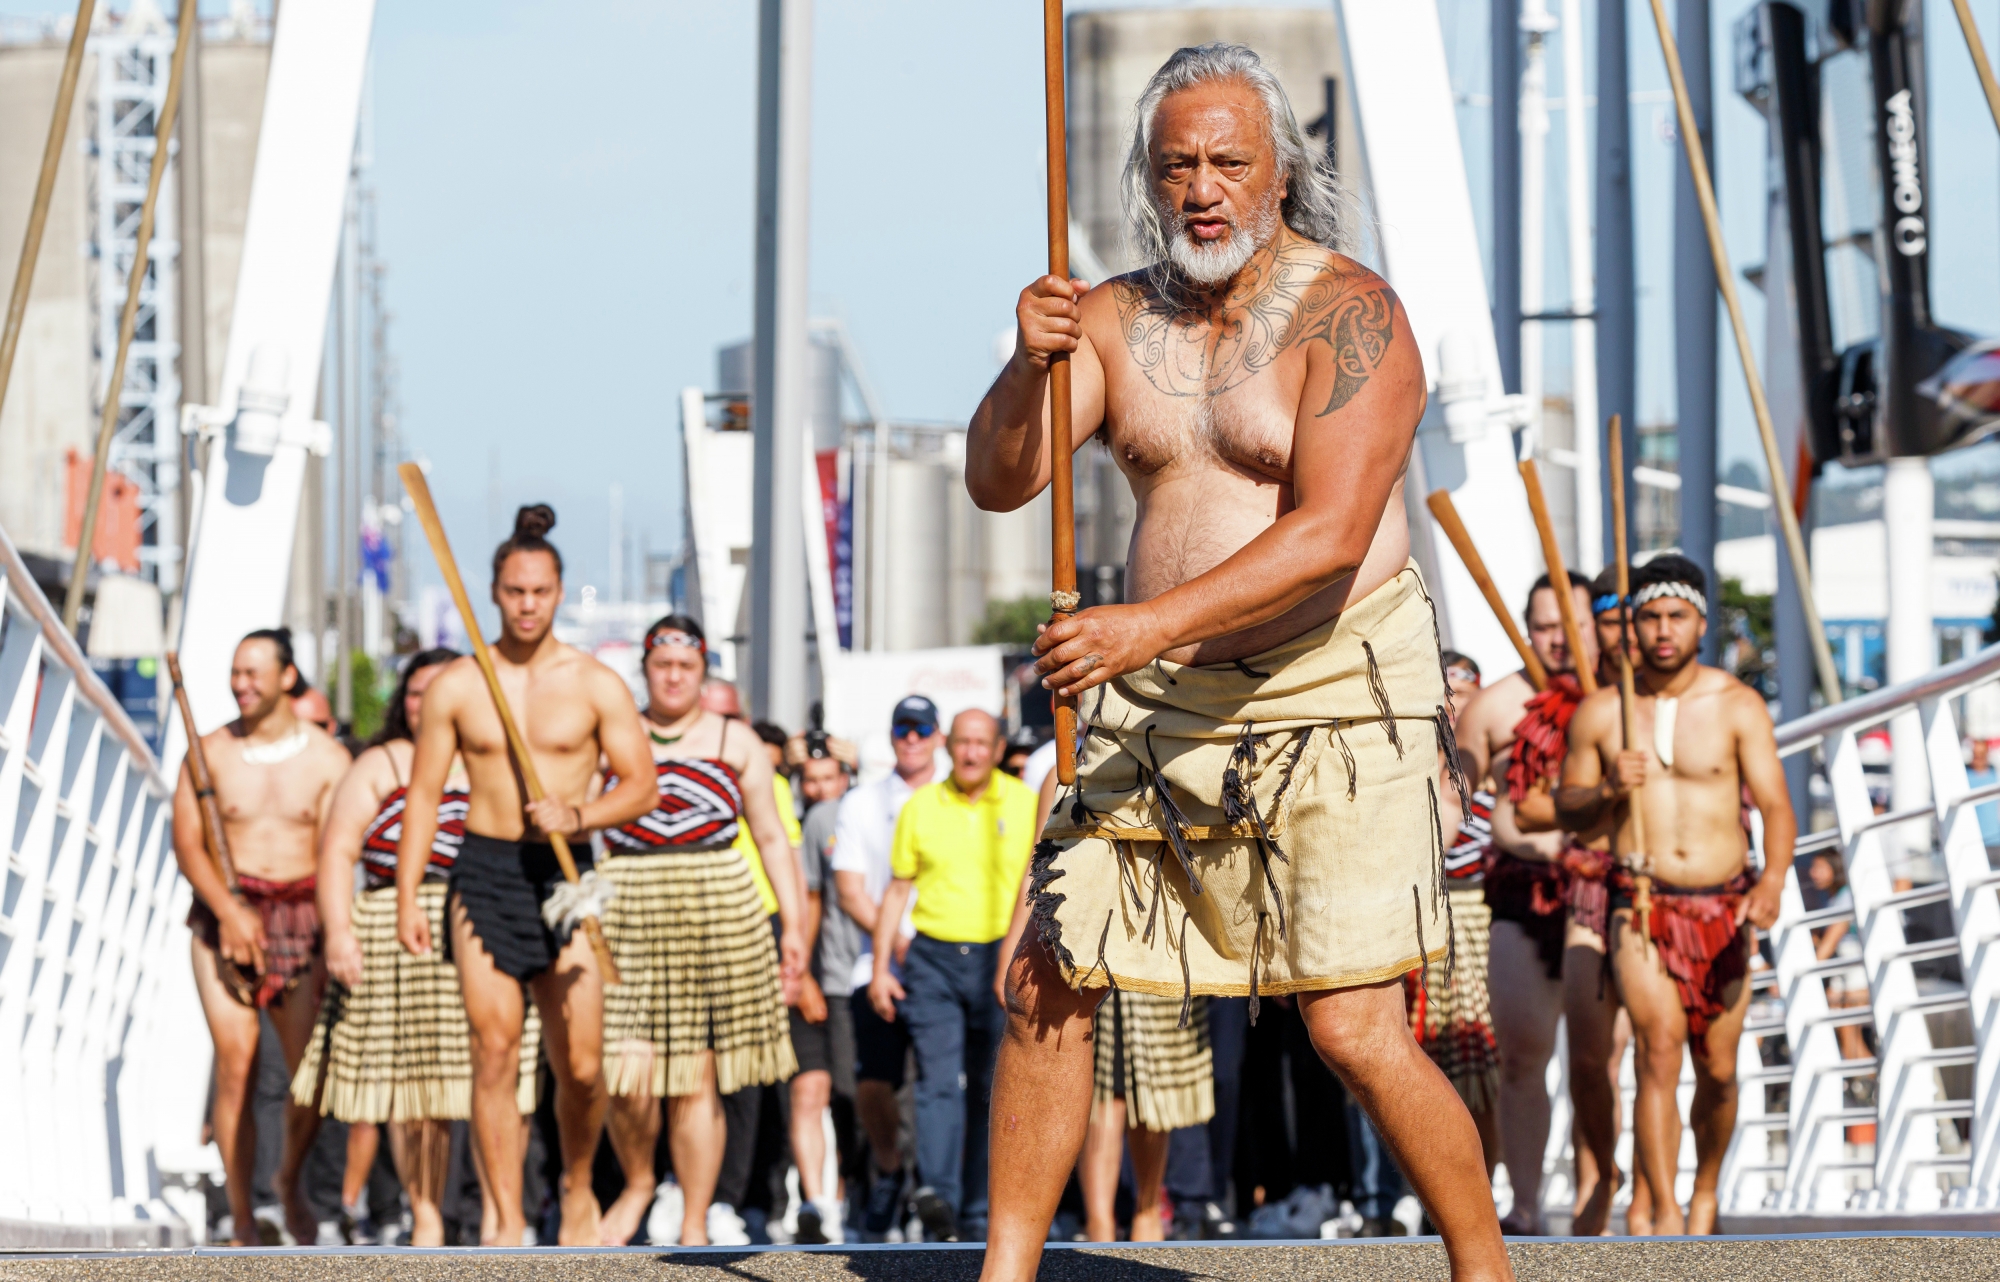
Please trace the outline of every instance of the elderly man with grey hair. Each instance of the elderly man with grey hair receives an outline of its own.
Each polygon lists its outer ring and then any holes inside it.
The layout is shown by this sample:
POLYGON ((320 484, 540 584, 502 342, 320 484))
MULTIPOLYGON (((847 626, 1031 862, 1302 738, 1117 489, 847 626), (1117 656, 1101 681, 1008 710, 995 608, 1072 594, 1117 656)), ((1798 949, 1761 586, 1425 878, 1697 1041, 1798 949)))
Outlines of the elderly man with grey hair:
POLYGON ((1061 796, 1032 860, 1032 928, 1012 960, 991 1117, 992 1187, 985 1279, 1031 1278, 1062 1188, 1083 1142, 1092 1091, 1091 1013, 1110 987, 1180 998, 1184 1020, 1196 994, 1249 997, 1295 996, 1317 1050, 1369 1115, 1445 1240, 1455 1278, 1511 1277, 1474 1127, 1456 1092, 1412 1038, 1401 977, 1449 954, 1437 761, 1456 760, 1433 608, 1409 552, 1402 477, 1427 397, 1423 361, 1403 308, 1383 279, 1338 251, 1346 231, 1335 185, 1308 149, 1280 83, 1249 48, 1214 44, 1175 52, 1138 100, 1125 183, 1128 223, 1143 269, 1098 286, 1044 276, 1020 293, 1016 352, 972 418, 965 477, 973 499, 988 511, 1020 508, 1049 484, 1048 366, 1071 361, 1077 445, 1100 435, 1132 484, 1140 512, 1127 563, 1128 604, 1093 607, 1046 629, 1036 646, 1046 687, 1079 700, 1086 722, 1075 787, 1061 796))

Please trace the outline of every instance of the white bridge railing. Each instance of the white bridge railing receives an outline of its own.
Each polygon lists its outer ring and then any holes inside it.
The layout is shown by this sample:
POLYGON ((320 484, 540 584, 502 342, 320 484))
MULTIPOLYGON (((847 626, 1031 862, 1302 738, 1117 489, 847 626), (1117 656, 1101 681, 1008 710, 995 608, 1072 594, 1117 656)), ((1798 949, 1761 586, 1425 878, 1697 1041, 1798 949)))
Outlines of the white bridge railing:
POLYGON ((151 750, 50 608, 9 538, 0 530, 0 841, 6 864, 0 878, 0 1246, 173 1245, 189 1241, 189 1225, 168 1199, 194 1210, 199 1197, 162 1179, 162 1170, 187 1170, 197 1164, 199 1103, 183 1097, 206 1088, 206 1039, 191 997, 185 919, 190 893, 171 856, 169 784, 151 750))
POLYGON ((1753 973, 1760 988, 1739 1054, 1740 1109, 1720 1188, 1723 1213, 1899 1215, 2000 1209, 2000 1034, 1994 1027, 2000 986, 2000 879, 1981 836, 1976 806, 2000 794, 2000 785, 1969 787, 1953 698, 2000 676, 2000 646, 1994 646, 1918 679, 1860 697, 1777 728, 1781 756, 1821 749, 1836 826, 1800 837, 1798 868, 1787 882, 1781 918, 1768 937, 1775 968, 1753 973), (1930 787, 1930 803, 1877 814, 1871 803, 1858 745, 1859 734, 1905 713, 1893 750, 1902 766, 1920 752, 1930 787), (1841 853, 1853 904, 1807 912, 1799 883, 1807 861, 1820 851, 1841 853), (1814 932, 1845 921, 1861 943, 1859 957, 1818 959, 1814 932), (1838 974, 1845 982, 1844 1005, 1829 1001, 1826 980, 1838 974), (1844 1058, 1840 1029, 1863 1028, 1865 1041, 1849 1036, 1844 1058), (1948 905, 1949 928, 1934 929, 1948 905), (1905 862, 1902 847, 1920 856, 1905 862))

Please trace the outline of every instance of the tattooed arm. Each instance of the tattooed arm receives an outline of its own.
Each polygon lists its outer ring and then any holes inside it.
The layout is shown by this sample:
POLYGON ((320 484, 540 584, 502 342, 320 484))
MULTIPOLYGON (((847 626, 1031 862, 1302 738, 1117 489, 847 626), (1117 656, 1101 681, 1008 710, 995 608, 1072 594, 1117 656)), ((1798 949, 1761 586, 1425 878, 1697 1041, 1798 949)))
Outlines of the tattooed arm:
POLYGON ((1049 484, 1052 471, 1048 425, 1048 371, 1053 356, 1068 352, 1071 366, 1073 447, 1080 448, 1096 431, 1104 419, 1104 374, 1097 355, 1081 325, 1088 283, 1045 276, 1023 290, 1018 301, 1015 351, 978 408, 969 425, 965 477, 974 504, 987 511, 1011 511, 1030 501, 1049 484))
MULTIPOLYGON (((1269 294, 1245 299, 1231 314, 1232 332, 1244 334, 1236 356, 1214 341, 1204 380, 1210 388, 1246 381, 1290 346, 1305 347, 1306 373, 1293 427, 1291 508, 1216 567, 1141 604, 1097 607, 1048 628, 1036 645, 1046 686, 1066 694, 1081 692, 1142 666, 1162 654, 1276 621, 1357 570, 1367 556, 1408 458, 1426 395, 1422 360, 1403 309, 1385 282, 1362 268, 1321 272, 1307 282, 1288 271, 1281 254, 1268 288, 1294 290, 1286 324, 1268 326, 1260 346, 1255 320, 1269 294)), ((1147 366, 1142 352, 1134 352, 1157 388, 1175 394, 1161 382, 1167 362, 1147 366)))

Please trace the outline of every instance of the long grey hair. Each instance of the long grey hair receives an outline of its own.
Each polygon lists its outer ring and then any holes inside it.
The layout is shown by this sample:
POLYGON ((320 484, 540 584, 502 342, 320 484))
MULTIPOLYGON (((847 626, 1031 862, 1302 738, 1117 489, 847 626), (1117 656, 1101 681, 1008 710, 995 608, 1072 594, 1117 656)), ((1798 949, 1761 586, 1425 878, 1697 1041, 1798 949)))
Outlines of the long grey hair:
POLYGON ((1268 133, 1288 190, 1279 208, 1284 223, 1298 236, 1336 250, 1353 250, 1354 204, 1310 148, 1281 83, 1253 50, 1241 44, 1213 43, 1178 49, 1154 75, 1135 104, 1131 143, 1123 174, 1121 195, 1130 253, 1163 285, 1174 234, 1156 196, 1150 158, 1151 129, 1159 106, 1169 94, 1208 82, 1236 80, 1254 89, 1266 110, 1268 133))

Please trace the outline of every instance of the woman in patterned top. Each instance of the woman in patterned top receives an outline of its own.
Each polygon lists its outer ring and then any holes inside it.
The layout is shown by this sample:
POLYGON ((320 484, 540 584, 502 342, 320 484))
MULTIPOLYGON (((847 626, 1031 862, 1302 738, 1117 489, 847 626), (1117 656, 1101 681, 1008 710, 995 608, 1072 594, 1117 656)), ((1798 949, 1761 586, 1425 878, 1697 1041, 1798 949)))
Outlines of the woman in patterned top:
POLYGON ((609 855, 602 866, 617 888, 603 925, 624 982, 606 989, 604 1077, 612 1099, 607 1125, 626 1179, 625 1193, 602 1214, 602 1241, 623 1246, 635 1235, 655 1192, 654 1154, 661 1121, 660 1098, 666 1098, 671 1154, 684 1199, 680 1245, 708 1245, 708 1218, 727 1138, 720 1095, 785 1080, 797 1072, 785 999, 804 971, 805 948, 797 856, 779 819, 769 755, 755 733, 699 705, 708 662, 702 629, 693 620, 676 614, 657 621, 646 634, 643 658, 650 700, 644 714, 658 778, 659 804, 646 816, 602 833, 609 855), (779 903, 780 941, 775 941, 745 856, 731 845, 747 822, 779 903))
MULTIPOLYGON (((411 1206, 413 1246, 444 1244, 440 1201, 449 1158, 448 1121, 468 1117, 471 1085, 466 1019, 455 970, 440 954, 412 957, 396 943, 394 880, 408 774, 425 689, 457 652, 432 648, 410 658, 372 745, 357 757, 335 793, 321 844, 318 881, 329 983, 311 1044, 292 1085, 295 1101, 350 1124, 343 1192, 343 1228, 352 1241, 367 1212, 360 1204, 379 1143, 378 1124, 387 1123, 393 1159, 411 1206), (358 860, 365 886, 349 904, 358 860)), ((455 764, 439 809, 438 829, 420 897, 437 926, 441 921, 446 877, 463 837, 467 800, 463 775, 455 764)), ((521 1102, 524 1126, 532 1111, 539 1028, 535 1025, 523 1041, 521 1102)), ((491 1224, 498 1209, 488 1205, 485 1218, 491 1224)))

